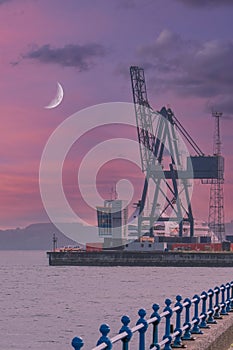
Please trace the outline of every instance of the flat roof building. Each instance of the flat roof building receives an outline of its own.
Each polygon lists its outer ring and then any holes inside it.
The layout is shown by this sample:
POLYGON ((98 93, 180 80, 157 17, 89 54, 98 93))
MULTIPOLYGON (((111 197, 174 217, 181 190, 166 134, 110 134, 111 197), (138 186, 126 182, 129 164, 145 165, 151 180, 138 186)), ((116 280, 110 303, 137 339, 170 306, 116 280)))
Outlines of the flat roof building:
POLYGON ((121 246, 126 243, 127 237, 128 210, 125 201, 116 199, 114 200, 104 200, 104 206, 98 206, 97 209, 98 228, 99 232, 99 237, 104 238, 104 248, 109 248, 113 247, 115 248, 121 246))

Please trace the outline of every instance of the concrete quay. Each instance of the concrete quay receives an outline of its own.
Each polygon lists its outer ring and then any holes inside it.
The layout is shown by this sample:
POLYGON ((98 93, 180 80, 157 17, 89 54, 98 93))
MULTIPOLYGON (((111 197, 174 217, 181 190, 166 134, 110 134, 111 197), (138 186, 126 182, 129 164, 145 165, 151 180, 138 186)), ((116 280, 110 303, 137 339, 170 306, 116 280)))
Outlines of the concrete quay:
POLYGON ((53 266, 127 266, 156 266, 160 267, 164 266, 185 267, 233 267, 233 252, 157 252, 159 251, 149 252, 124 251, 118 250, 120 251, 111 251, 89 252, 84 251, 74 252, 48 252, 47 254, 49 258, 49 264, 53 266))

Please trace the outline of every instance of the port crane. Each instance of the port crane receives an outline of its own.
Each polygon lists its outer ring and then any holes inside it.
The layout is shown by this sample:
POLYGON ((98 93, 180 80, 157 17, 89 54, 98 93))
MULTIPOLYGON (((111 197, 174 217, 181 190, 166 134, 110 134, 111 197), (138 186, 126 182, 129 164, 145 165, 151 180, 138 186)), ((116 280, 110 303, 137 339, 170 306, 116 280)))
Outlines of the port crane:
POLYGON ((132 66, 130 71, 138 137, 142 170, 145 176, 141 199, 137 204, 138 216, 138 233, 140 237, 143 233, 143 225, 149 225, 150 234, 153 235, 154 226, 156 222, 161 222, 172 221, 178 223, 179 227, 179 236, 183 236, 183 223, 188 221, 190 229, 190 236, 194 236, 194 221, 191 204, 190 185, 190 179, 200 179, 204 183, 211 179, 223 179, 224 167, 222 166, 223 162, 223 158, 219 153, 212 156, 206 156, 190 135, 181 124, 171 109, 164 107, 158 112, 153 110, 148 101, 145 77, 143 68, 132 66), (191 147, 194 152, 194 156, 190 156, 189 153, 182 154, 183 149, 179 135, 182 135, 184 139, 191 147), (147 215, 144 215, 144 210, 147 197, 152 192, 153 199, 147 215), (165 202, 162 210, 158 207, 161 200, 165 202))

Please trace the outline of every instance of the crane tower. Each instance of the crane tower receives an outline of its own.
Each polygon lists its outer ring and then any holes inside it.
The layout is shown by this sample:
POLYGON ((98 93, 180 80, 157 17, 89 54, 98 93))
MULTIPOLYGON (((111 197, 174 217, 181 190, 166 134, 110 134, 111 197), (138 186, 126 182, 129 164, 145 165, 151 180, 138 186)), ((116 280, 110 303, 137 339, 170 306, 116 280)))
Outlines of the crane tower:
POLYGON ((209 227, 211 231, 215 234, 219 241, 222 241, 225 237, 225 231, 224 208, 224 194, 223 190, 224 178, 222 177, 223 169, 224 165, 221 156, 221 149, 220 126, 220 120, 222 116, 222 112, 213 112, 212 115, 215 119, 214 140, 213 151, 215 155, 219 157, 218 168, 218 178, 211 180, 210 196, 209 209, 209 227))

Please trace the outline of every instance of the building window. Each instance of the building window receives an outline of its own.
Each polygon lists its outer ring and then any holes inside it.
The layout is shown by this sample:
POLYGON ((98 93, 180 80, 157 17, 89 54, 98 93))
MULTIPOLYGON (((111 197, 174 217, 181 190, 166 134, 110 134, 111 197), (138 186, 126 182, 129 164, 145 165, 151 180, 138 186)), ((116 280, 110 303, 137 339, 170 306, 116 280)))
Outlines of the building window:
POLYGON ((141 247, 144 247, 144 244, 141 244, 141 247))
POLYGON ((150 249, 152 246, 151 244, 148 245, 150 249))

